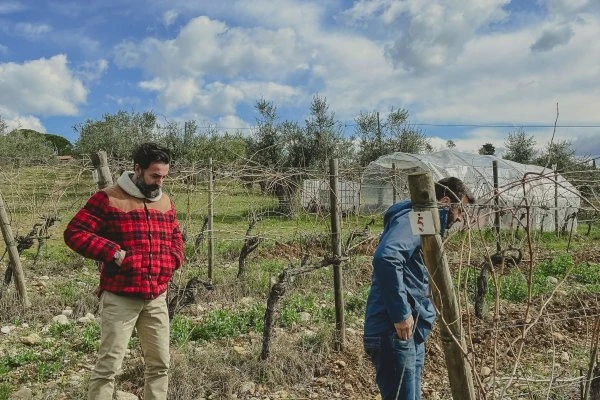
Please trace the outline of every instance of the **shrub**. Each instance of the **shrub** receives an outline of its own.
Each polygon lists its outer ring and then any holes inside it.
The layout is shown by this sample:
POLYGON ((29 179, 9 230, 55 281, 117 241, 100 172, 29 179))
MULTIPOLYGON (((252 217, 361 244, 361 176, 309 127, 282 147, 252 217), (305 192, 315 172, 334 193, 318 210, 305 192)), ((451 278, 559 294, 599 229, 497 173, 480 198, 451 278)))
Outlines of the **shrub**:
POLYGON ((536 273, 543 275, 545 277, 552 276, 558 278, 564 277, 567 273, 574 266, 573 260, 571 255, 566 254, 553 258, 552 260, 541 262, 537 268, 536 273))
POLYGON ((196 325, 190 333, 190 340, 203 340, 207 341, 229 337, 237 336, 252 331, 262 331, 264 328, 264 317, 265 307, 259 304, 255 304, 248 309, 238 313, 227 310, 215 310, 210 312, 200 324, 196 325))
POLYGON ((600 284, 600 264, 594 263, 582 263, 575 266, 572 272, 572 275, 575 280, 581 283, 588 284, 596 285, 600 284))

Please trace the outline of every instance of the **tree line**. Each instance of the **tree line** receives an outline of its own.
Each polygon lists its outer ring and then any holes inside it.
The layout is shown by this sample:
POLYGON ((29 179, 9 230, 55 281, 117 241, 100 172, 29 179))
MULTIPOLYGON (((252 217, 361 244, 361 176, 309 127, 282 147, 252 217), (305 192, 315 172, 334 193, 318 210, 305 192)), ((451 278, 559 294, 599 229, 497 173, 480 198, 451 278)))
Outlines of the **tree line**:
MULTIPOLYGON (((434 150, 426 134, 409 123, 409 111, 392 107, 384 118, 380 119, 379 112, 362 112, 355 119, 354 132, 349 136, 343 134, 343 124, 335 118, 335 113, 331 111, 325 97, 314 95, 305 121, 281 120, 275 102, 262 99, 255 102, 256 125, 249 133, 220 131, 216 125, 200 127, 196 121, 159 121, 155 112, 119 111, 113 114, 106 113, 98 120, 89 119, 73 127, 78 139, 72 144, 62 136, 41 133, 28 129, 9 129, 0 115, 0 158, 46 159, 54 155, 70 155, 79 156, 105 150, 112 158, 129 160, 134 146, 145 141, 156 141, 171 149, 177 162, 182 164, 205 163, 209 157, 218 162, 237 162, 280 170, 293 168, 306 169, 325 168, 328 158, 337 157, 343 165, 366 165, 383 155, 394 152, 427 153, 434 150)), ((506 148, 503 158, 521 163, 548 166, 556 165, 558 170, 571 170, 582 163, 576 157, 569 141, 550 142, 542 151, 537 151, 535 139, 521 128, 509 134, 504 144, 506 148)), ((494 155, 497 149, 490 143, 485 143, 479 150, 480 154, 494 155)), ((449 149, 456 146, 451 139, 445 144, 449 149)))

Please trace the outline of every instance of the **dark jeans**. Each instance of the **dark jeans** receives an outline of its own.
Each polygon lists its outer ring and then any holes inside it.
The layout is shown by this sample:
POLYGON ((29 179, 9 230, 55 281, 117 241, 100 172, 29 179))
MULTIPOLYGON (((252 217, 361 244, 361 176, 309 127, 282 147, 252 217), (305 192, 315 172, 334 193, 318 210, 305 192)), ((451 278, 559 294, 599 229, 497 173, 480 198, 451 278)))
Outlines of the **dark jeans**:
POLYGON ((376 381, 381 394, 382 400, 421 400, 421 375, 424 362, 424 344, 415 344, 413 338, 402 340, 394 333, 387 333, 377 336, 364 336, 364 343, 365 351, 375 366, 376 372, 376 381))

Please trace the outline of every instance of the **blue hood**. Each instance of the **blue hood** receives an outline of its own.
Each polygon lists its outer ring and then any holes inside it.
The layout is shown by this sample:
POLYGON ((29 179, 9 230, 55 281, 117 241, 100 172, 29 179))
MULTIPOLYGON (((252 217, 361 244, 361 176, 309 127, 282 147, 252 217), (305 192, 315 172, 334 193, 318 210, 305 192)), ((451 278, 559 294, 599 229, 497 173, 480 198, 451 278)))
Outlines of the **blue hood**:
MULTIPOLYGON (((435 320, 435 310, 431 298, 428 274, 422 258, 420 236, 412 234, 409 216, 412 209, 412 204, 409 200, 394 204, 384 214, 384 230, 381 236, 380 242, 373 256, 373 271, 371 287, 367 302, 364 329, 365 336, 377 335, 394 331, 393 323, 405 320, 412 314, 416 324, 415 339, 417 343, 424 341, 428 335, 435 320)), ((442 222, 445 227, 446 214, 441 212, 442 222)))

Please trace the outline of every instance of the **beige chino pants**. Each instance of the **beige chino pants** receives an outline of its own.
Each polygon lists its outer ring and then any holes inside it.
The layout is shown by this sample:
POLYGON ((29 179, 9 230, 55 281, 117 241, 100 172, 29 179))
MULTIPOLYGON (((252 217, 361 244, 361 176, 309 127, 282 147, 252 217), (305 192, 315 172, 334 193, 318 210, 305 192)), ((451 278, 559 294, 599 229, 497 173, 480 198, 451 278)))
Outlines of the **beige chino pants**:
POLYGON ((100 303, 101 309, 101 340, 97 362, 90 376, 88 391, 88 400, 109 400, 113 398, 115 376, 119 372, 134 326, 137 330, 145 361, 145 375, 144 400, 163 400, 167 399, 168 381, 168 373, 170 357, 169 350, 169 321, 166 300, 166 292, 152 300, 146 300, 122 296, 109 292, 103 292, 100 303))

